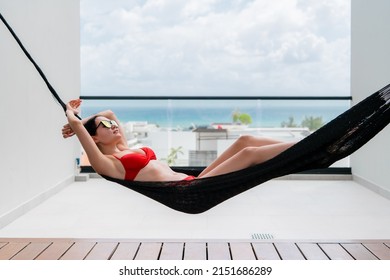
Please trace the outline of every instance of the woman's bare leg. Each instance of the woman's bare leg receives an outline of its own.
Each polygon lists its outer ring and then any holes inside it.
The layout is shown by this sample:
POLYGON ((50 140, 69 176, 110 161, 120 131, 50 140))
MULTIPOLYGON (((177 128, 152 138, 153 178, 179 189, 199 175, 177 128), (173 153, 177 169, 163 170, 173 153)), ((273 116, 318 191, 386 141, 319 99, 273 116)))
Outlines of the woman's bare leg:
POLYGON ((259 147, 276 144, 283 143, 282 141, 277 140, 268 138, 251 136, 249 135, 245 135, 236 140, 231 146, 206 168, 202 171, 199 177, 202 177, 225 161, 229 159, 242 150, 248 147, 259 147))
POLYGON ((200 175, 199 177, 207 177, 219 175, 228 173, 240 170, 246 168, 250 166, 264 162, 276 156, 290 147, 296 143, 294 142, 285 142, 281 143, 271 144, 259 147, 247 147, 243 149, 210 170, 206 173, 200 175))

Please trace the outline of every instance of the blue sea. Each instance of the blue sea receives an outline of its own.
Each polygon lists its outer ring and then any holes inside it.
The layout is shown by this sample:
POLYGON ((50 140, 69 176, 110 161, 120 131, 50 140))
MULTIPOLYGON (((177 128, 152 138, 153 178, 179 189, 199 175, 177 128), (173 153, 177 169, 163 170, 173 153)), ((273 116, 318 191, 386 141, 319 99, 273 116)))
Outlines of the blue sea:
POLYGON ((326 123, 349 108, 351 102, 347 100, 310 100, 306 101, 298 100, 202 100, 139 100, 135 101, 131 100, 110 101, 92 100, 84 100, 82 108, 82 116, 85 117, 109 109, 115 112, 121 122, 138 121, 146 121, 157 125, 162 128, 170 128, 187 130, 196 127, 206 127, 213 123, 228 123, 232 122, 232 114, 236 111, 250 115, 252 119, 251 127, 281 127, 282 122, 288 121, 290 117, 294 117, 294 122, 299 126, 305 117, 321 117, 323 122, 326 123))

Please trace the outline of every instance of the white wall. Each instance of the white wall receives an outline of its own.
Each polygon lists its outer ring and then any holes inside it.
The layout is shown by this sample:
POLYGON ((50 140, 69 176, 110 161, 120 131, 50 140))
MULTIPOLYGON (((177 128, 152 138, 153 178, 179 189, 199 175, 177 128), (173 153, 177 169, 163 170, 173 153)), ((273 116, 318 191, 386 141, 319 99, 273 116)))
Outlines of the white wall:
MULTIPOLYGON (((386 0, 352 0, 352 50, 351 89, 354 103, 356 103, 377 90, 390 83, 390 1, 386 0)), ((390 126, 387 126, 384 130, 351 157, 351 161, 352 171, 355 179, 370 186, 379 191, 384 190, 387 195, 390 191, 390 126)))
MULTIPOLYGON (((61 127, 66 121, 61 107, 55 102, 43 81, 11 36, 4 24, 0 21, 0 92, 1 96, 0 105, 0 117, 1 127, 0 146, 1 150, 0 163, 0 227, 25 211, 44 198, 47 194, 72 181, 74 174, 74 159, 77 146, 75 140, 63 140, 61 134, 61 127)), ((65 101, 79 96, 80 81, 79 58, 79 0, 0 0, 0 11, 51 82, 53 86, 65 101)))

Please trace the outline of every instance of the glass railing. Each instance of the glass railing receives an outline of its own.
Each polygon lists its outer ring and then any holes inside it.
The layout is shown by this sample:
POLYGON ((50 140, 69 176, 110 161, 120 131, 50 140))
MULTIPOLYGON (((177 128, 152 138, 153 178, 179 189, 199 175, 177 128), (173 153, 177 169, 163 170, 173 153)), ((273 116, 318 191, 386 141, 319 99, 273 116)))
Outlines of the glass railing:
MULTIPOLYGON (((148 146, 153 148, 160 160, 164 160, 173 166, 206 166, 220 154, 236 139, 241 135, 248 134, 275 138, 287 141, 297 141, 305 137, 349 108, 351 104, 351 97, 175 97, 82 96, 83 102, 82 117, 92 115, 104 110, 110 109, 115 112, 125 129, 127 139, 130 147, 148 146)), ((349 159, 336 163, 337 167, 349 167, 349 159)), ((82 155, 81 165, 88 165, 85 155, 82 155)))

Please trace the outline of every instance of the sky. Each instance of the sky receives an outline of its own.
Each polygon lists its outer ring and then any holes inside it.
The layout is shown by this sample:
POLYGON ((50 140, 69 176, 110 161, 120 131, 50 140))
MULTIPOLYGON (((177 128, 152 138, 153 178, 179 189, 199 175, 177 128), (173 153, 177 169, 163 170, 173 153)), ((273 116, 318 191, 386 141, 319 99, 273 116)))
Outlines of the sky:
POLYGON ((112 95, 147 96, 151 95, 186 96, 190 95, 227 96, 233 95, 246 96, 350 96, 350 0, 141 0, 81 0, 81 95, 112 95))

